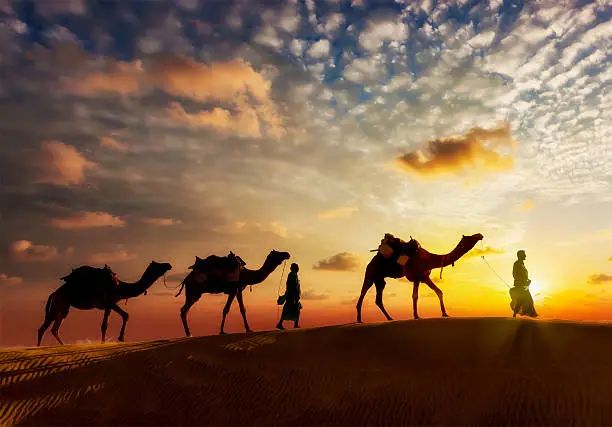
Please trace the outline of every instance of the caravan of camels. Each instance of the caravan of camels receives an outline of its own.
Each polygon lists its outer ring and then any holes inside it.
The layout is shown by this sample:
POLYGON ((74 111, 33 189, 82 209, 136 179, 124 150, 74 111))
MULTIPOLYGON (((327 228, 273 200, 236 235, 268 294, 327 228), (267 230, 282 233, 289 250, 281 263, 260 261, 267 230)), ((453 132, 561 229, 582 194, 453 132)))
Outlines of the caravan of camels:
MULTIPOLYGON (((82 310, 98 309, 104 311, 101 329, 102 334, 101 341, 105 341, 107 327, 111 310, 117 313, 123 318, 118 340, 124 342, 128 313, 118 306, 119 301, 145 294, 154 283, 172 269, 171 264, 152 261, 137 282, 127 283, 120 280, 107 264, 102 268, 87 266, 79 267, 60 279, 65 282, 49 296, 46 304, 44 320, 38 331, 38 347, 45 332, 53 322, 51 332, 58 342, 63 344, 58 330, 72 307, 82 310)), ((428 252, 415 240, 404 241, 390 234, 385 234, 374 256, 366 267, 363 285, 356 306, 358 323, 362 323, 361 312, 363 300, 373 284, 376 288, 376 304, 388 320, 393 320, 383 305, 383 292, 386 284, 385 278, 404 278, 413 283, 413 318, 418 319, 417 307, 419 283, 424 283, 434 291, 439 299, 442 316, 448 317, 443 300, 443 292, 431 281, 430 274, 433 269, 452 265, 474 247, 483 238, 482 234, 464 236, 451 252, 441 255, 428 252)), ((185 302, 180 311, 180 317, 187 337, 192 336, 187 321, 188 310, 205 294, 228 294, 223 311, 220 333, 223 334, 226 317, 235 298, 238 302, 246 331, 250 332, 243 300, 243 291, 247 286, 262 283, 277 267, 290 258, 290 253, 272 250, 258 270, 245 269, 246 263, 237 255, 231 252, 225 257, 211 255, 204 259, 196 256, 194 264, 189 267, 190 271, 181 283, 177 298, 185 289, 185 302)))

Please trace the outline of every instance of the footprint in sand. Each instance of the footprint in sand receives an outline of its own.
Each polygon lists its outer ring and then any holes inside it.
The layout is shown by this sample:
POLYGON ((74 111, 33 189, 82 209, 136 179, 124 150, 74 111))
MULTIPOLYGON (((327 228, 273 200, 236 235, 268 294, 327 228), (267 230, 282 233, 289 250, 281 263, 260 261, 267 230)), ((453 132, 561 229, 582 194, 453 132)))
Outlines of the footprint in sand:
POLYGON ((224 348, 228 350, 239 351, 248 351, 267 344, 273 344, 276 340, 275 338, 268 336, 256 336, 251 338, 250 338, 231 343, 224 346, 224 348))

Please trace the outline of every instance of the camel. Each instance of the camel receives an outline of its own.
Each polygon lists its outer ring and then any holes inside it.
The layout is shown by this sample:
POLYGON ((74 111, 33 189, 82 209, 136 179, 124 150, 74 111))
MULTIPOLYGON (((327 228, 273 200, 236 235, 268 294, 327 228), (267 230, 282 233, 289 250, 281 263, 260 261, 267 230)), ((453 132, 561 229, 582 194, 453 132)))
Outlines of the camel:
POLYGON ((357 322, 362 324, 361 311, 363 300, 369 289, 374 285, 376 286, 376 304, 388 320, 393 320, 386 310, 383 304, 383 293, 386 283, 385 278, 400 278, 405 277, 413 283, 413 314, 415 319, 419 319, 417 307, 419 283, 423 282, 433 290, 438 297, 443 317, 449 317, 444 306, 442 290, 437 287, 429 276, 432 269, 452 265, 469 251, 483 238, 483 234, 476 234, 469 236, 463 236, 458 244, 450 253, 443 255, 434 254, 423 249, 417 241, 411 238, 406 246, 415 248, 413 254, 406 263, 404 267, 384 257, 378 252, 367 265, 362 289, 356 305, 357 313, 357 322))
POLYGON ((134 283, 127 283, 117 279, 115 275, 107 265, 103 269, 86 266, 82 266, 72 271, 69 275, 62 277, 65 283, 50 295, 46 304, 44 321, 38 331, 38 346, 40 346, 44 334, 52 322, 54 322, 51 332, 62 346, 63 342, 59 335, 59 329, 71 306, 81 310, 99 309, 104 311, 103 321, 101 326, 102 338, 101 342, 104 343, 111 309, 121 316, 123 321, 118 339, 120 341, 124 341, 125 329, 129 314, 117 305, 120 300, 136 297, 144 293, 163 275, 173 267, 168 263, 160 263, 152 261, 148 266, 140 279, 134 283))
POLYGON ((252 332, 248 324, 244 305, 242 291, 249 285, 255 285, 262 282, 284 261, 290 258, 290 253, 272 250, 266 258, 262 266, 257 270, 252 270, 242 267, 237 281, 224 281, 214 280, 198 281, 194 272, 195 270, 189 273, 182 282, 180 290, 175 296, 177 298, 185 287, 185 303, 180 311, 180 315, 187 338, 191 336, 187 320, 187 315, 190 309, 201 297, 203 293, 215 294, 224 293, 228 295, 227 301, 223 309, 223 316, 220 329, 220 334, 225 334, 224 327, 226 319, 233 301, 236 298, 238 302, 241 314, 243 319, 246 332, 252 332))

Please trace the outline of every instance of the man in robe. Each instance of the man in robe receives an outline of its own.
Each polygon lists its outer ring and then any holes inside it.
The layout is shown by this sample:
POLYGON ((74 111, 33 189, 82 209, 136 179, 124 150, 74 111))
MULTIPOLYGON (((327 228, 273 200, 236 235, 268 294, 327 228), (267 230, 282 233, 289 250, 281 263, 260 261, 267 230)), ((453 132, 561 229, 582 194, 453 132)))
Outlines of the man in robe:
POLYGON ((512 300, 510 306, 513 311, 513 318, 518 314, 525 315, 532 317, 537 317, 538 315, 534 307, 534 302, 532 297, 528 288, 531 282, 528 276, 528 272, 524 264, 526 258, 526 254, 524 250, 519 250, 517 253, 517 259, 513 266, 514 287, 510 289, 510 295, 512 300))
POLYGON ((299 328, 299 319, 302 306, 300 302, 301 293, 300 284, 298 276, 299 266, 295 263, 291 263, 291 270, 287 278, 285 294, 279 298, 278 302, 284 305, 283 306, 281 317, 276 327, 277 329, 284 330, 283 323, 286 320, 294 320, 294 328, 299 328))

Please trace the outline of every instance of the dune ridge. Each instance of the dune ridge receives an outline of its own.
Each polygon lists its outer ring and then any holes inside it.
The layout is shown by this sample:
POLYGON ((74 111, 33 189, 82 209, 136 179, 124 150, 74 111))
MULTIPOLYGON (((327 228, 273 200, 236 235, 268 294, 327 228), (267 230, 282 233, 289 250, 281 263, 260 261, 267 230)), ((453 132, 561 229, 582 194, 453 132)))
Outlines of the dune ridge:
POLYGON ((478 319, 460 318, 345 325, 308 329, 174 339, 138 343, 85 345, 0 351, 0 424, 7 425, 421 425, 611 425, 612 327, 608 325, 496 318, 478 319))

